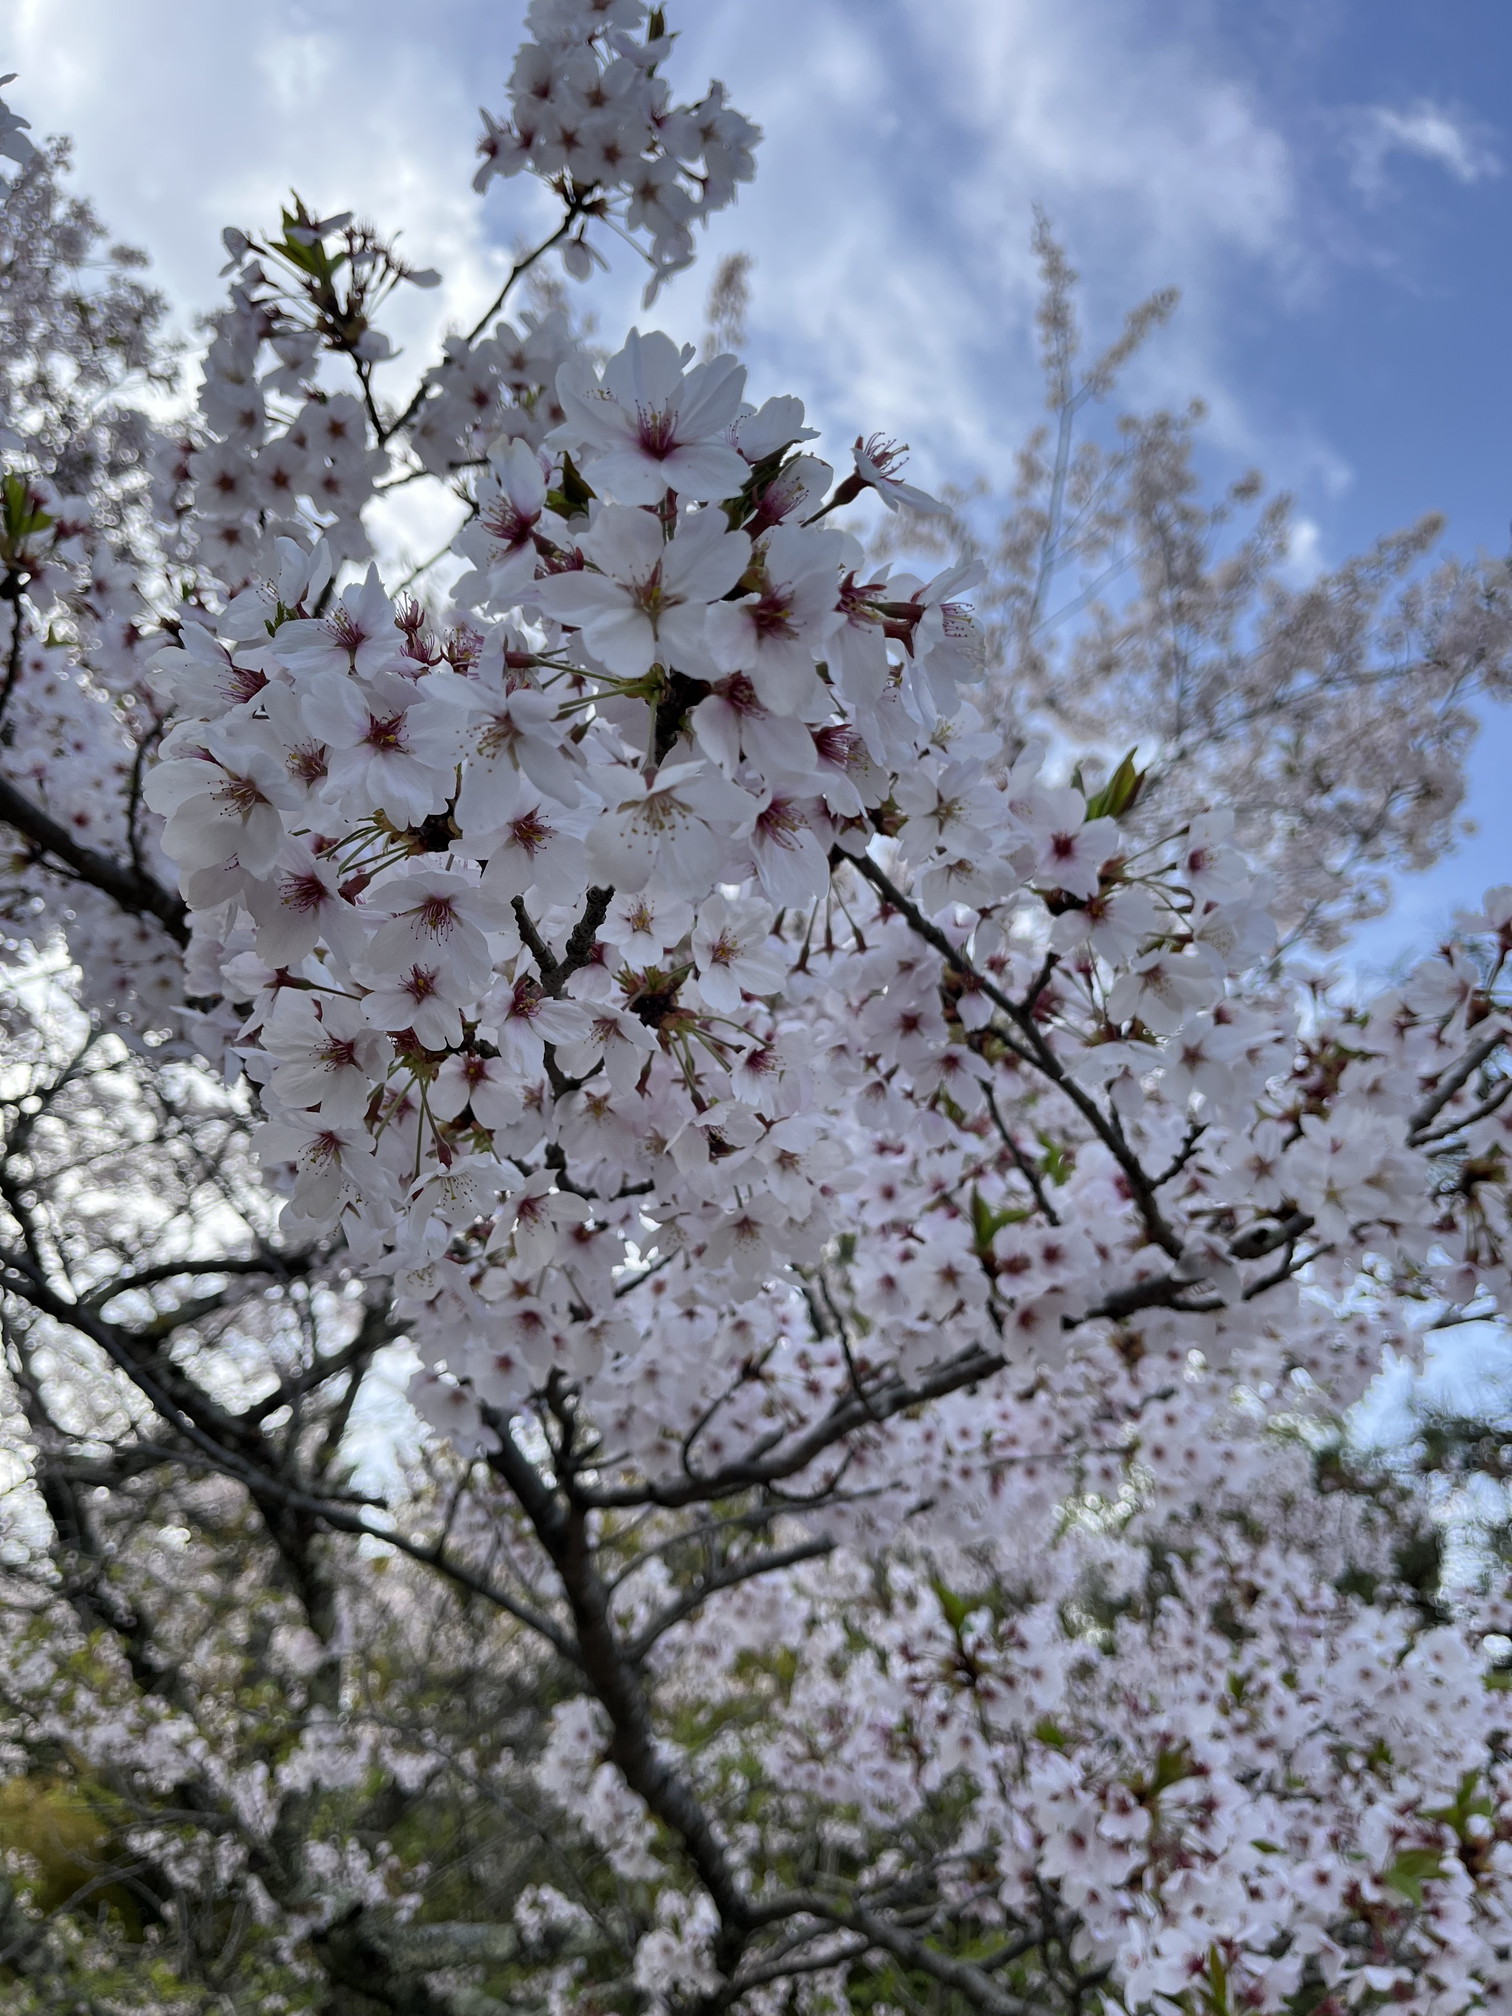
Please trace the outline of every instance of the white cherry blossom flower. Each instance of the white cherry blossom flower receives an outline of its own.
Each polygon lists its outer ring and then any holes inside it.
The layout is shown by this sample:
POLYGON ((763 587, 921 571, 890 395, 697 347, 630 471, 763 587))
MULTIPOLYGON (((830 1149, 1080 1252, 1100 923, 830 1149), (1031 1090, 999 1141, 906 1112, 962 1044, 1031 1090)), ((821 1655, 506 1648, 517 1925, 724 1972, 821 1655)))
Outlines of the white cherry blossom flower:
POLYGON ((451 724, 419 706, 421 697, 414 683, 388 671, 363 681, 322 670, 309 677, 300 694, 303 717, 328 746, 328 780, 321 795, 336 808, 357 815, 376 809, 402 827, 416 823, 444 802, 453 758, 454 740, 451 724))
POLYGON ((500 1059, 472 1050, 451 1052, 442 1062, 428 1088, 428 1105, 437 1119, 453 1122, 469 1107, 477 1122, 488 1130, 506 1127, 521 1117, 524 1102, 513 1072, 500 1059))
POLYGON ((341 1127, 360 1121, 371 1100, 375 1082, 382 1080, 391 1052, 385 1037, 371 1026, 356 1003, 333 996, 320 997, 290 990, 281 994, 264 1025, 262 1040, 270 1055, 280 1060, 268 1083, 275 1098, 294 1107, 317 1107, 322 1118, 341 1127))
POLYGON ((677 946, 693 924, 693 906, 678 897, 643 890, 635 893, 617 892, 599 929, 604 942, 616 949, 624 963, 632 968, 660 964, 664 953, 677 946))
POLYGON ((519 936, 505 905, 491 892, 455 869, 419 865, 385 877, 368 892, 367 908, 390 919, 373 933, 365 953, 365 967, 383 975, 436 961, 443 961, 469 998, 487 987, 498 957, 508 957, 519 949, 519 936))
POLYGON ((590 1207, 585 1200, 556 1188, 550 1170, 537 1173, 506 1198, 500 1220, 490 1243, 492 1251, 509 1245, 523 1267, 533 1273, 553 1263, 559 1256, 564 1231, 589 1219, 590 1207))
POLYGON ((279 651, 292 670, 301 675, 353 673, 364 680, 397 669, 402 662, 402 639, 394 620, 396 614, 373 566, 359 589, 347 592, 327 618, 316 620, 304 619, 285 625, 279 634, 279 651))
POLYGON ((536 597, 548 614, 581 630, 587 647, 609 671, 624 678, 640 677, 657 661, 701 677, 710 667, 704 634, 708 610, 738 581, 749 559, 750 545, 744 533, 730 532, 720 511, 684 512, 670 541, 664 538, 661 522, 649 512, 605 505, 582 540, 582 551, 594 567, 549 576, 537 585, 536 597))
POLYGON ((347 966, 359 957, 366 943, 366 919, 341 893, 339 869, 331 859, 317 854, 303 840, 289 840, 270 874, 246 885, 245 900, 256 922, 258 954, 275 967, 291 967, 306 958, 323 942, 347 966))
POLYGON ((473 997, 453 975, 448 961, 436 954, 430 963, 413 962, 371 988, 363 998, 363 1014, 375 1028, 395 1032, 412 1031, 419 1042, 430 1050, 442 1051, 454 1048, 462 1041, 461 1009, 473 997))
POLYGON ((538 982, 528 975, 500 985, 486 1004, 480 1023, 480 1031, 495 1043, 510 1072, 517 1078, 529 1078, 543 1070, 544 1046, 582 1041, 589 1026, 589 1017, 577 1003, 555 999, 542 992, 538 982))
POLYGON ((233 860, 254 878, 269 873, 284 846, 283 812, 297 805, 301 796, 273 751, 246 740, 237 747, 218 737, 215 745, 226 753, 219 759, 185 757, 159 764, 147 783, 148 801, 155 811, 167 813, 162 842, 165 851, 185 869, 206 868, 233 860))
POLYGON ((1031 831, 1039 849, 1036 873, 1047 888, 1057 888, 1077 897, 1090 898, 1098 892, 1102 865, 1114 855, 1121 843, 1117 822, 1105 817, 1086 820, 1086 803, 1080 792, 1068 786, 1040 792, 1033 810, 1031 831))
POLYGON ((578 804, 580 771, 563 749, 554 700, 536 688, 510 685, 500 654, 489 659, 471 679, 435 674, 432 683, 438 700, 461 711, 464 721, 456 739, 466 761, 454 813, 462 836, 497 833, 514 811, 522 793, 531 787, 566 807, 578 804))
POLYGON ((710 1009, 730 1015, 739 1010, 743 993, 759 995, 772 993, 785 978, 788 962, 770 936, 774 914, 768 903, 748 898, 731 898, 718 891, 701 905, 691 945, 701 998, 710 1009))
POLYGON ((709 501, 739 490, 747 474, 744 460, 726 444, 725 434, 739 411, 746 370, 731 356, 687 368, 694 352, 681 350, 663 333, 632 330, 623 349, 605 365, 601 382, 586 365, 565 365, 558 378, 558 394, 567 417, 555 438, 564 446, 583 449, 589 478, 626 505, 656 504, 669 488, 688 501, 709 501))
POLYGON ((891 512, 905 507, 926 512, 938 512, 942 507, 937 500, 917 487, 907 483, 894 473, 909 453, 907 444, 899 444, 878 433, 867 437, 858 436, 854 445, 854 481, 858 488, 872 488, 891 512))
POLYGON ((560 522, 546 515, 547 475, 537 454, 526 441, 517 438, 490 452, 488 478, 479 487, 477 519, 457 538, 457 550, 474 563, 474 572, 461 578, 452 593, 464 606, 485 599, 503 608, 519 603, 533 581, 538 561, 537 530, 560 530, 560 522))
POLYGON ((826 641, 845 621, 837 605, 837 569, 845 543, 839 534, 780 526, 757 546, 753 561, 757 582, 749 594, 737 601, 721 600, 709 609, 707 631, 710 652, 722 672, 746 672, 761 702, 776 714, 795 714, 824 708, 824 697, 815 672, 815 659, 824 656, 826 641))
POLYGON ((657 890, 697 900, 717 881, 731 840, 750 827, 757 811, 751 799, 706 764, 690 762, 663 764, 650 779, 630 770, 600 770, 593 779, 606 804, 603 817, 588 833, 589 872, 595 882, 627 893, 641 892, 655 879, 657 890))

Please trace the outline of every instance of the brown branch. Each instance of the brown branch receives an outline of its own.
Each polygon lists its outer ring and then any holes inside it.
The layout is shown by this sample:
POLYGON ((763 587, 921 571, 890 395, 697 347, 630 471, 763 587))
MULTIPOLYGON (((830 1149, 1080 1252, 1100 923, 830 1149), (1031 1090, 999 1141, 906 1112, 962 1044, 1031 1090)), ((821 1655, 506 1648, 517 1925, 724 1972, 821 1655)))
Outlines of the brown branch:
POLYGON ((188 913, 180 896, 165 889, 153 878, 93 848, 86 847, 46 811, 24 796, 9 780, 0 775, 0 819, 31 842, 39 857, 48 857, 70 871, 75 878, 99 890, 131 916, 153 916, 176 943, 185 946, 189 937, 188 913))
POLYGON ((1419 1138, 1434 1118, 1475 1072, 1506 1040, 1506 1031, 1497 1029, 1480 1040, 1440 1079, 1433 1092, 1424 1098, 1409 1118, 1408 1139, 1410 1145, 1421 1145, 1419 1138))
POLYGON ((828 1538, 815 1538, 783 1549, 730 1562, 706 1577, 658 1615, 625 1648, 627 1657, 637 1665, 668 1630, 701 1608, 711 1596, 760 1576, 830 1555, 836 1542, 828 1538))
POLYGON ((383 1542, 485 1599, 545 1639, 566 1661, 579 1664, 572 1640, 549 1617, 521 1603, 460 1564, 448 1560, 442 1547, 413 1541, 363 1515, 362 1508, 381 1503, 357 1493, 315 1494, 284 1476, 253 1418, 227 1413, 156 1348, 77 1303, 67 1302, 17 1257, 0 1255, 0 1285, 45 1315, 76 1330, 96 1344, 208 1466, 242 1484, 256 1504, 270 1535, 286 1556, 300 1550, 301 1539, 278 1513, 300 1514, 331 1531, 383 1542))
POLYGON ((1151 1180, 1131 1149, 1120 1125, 1067 1073, 1041 1033, 1032 1012, 989 979, 912 902, 869 855, 848 855, 837 849, 835 858, 849 862, 926 943, 930 944, 953 969, 968 979, 1010 1018, 1020 1039, 1010 1047, 1024 1060, 1039 1070, 1078 1110, 1117 1161, 1126 1178, 1150 1241, 1177 1259, 1182 1244, 1162 1213, 1151 1180))
POLYGON ((515 1496, 552 1563, 572 1616, 582 1669, 609 1718, 613 1734, 608 1753, 630 1789, 678 1840, 716 1909, 723 1929, 715 1948, 721 1972, 730 1973, 751 1923, 751 1907, 727 1854, 691 1785, 668 1759, 657 1740, 644 1683, 612 1620, 610 1595, 595 1562, 585 1505, 551 1487, 519 1446, 508 1420, 495 1415, 490 1421, 500 1444, 486 1459, 515 1496))
POLYGON ((98 1311, 117 1296, 179 1278, 226 1276, 236 1277, 265 1275, 282 1281, 307 1275, 318 1257, 308 1252, 285 1254, 270 1254, 198 1260, 185 1259, 157 1263, 90 1291, 81 1298, 81 1307, 98 1311))

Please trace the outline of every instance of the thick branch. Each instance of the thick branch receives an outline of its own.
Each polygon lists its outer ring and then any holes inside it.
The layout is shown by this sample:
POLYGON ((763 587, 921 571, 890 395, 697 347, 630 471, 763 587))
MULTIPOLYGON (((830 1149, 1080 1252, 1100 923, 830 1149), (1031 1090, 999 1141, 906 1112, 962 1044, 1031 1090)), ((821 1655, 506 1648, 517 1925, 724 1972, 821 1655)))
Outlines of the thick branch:
POLYGON ((31 842, 40 857, 49 857, 79 879, 105 894, 129 915, 154 917, 177 944, 187 944, 189 936, 188 914, 181 898, 149 876, 97 850, 84 846, 62 825, 18 790, 9 780, 0 775, 0 822, 6 823, 31 842))
POLYGON ((1471 1047, 1458 1063, 1446 1072, 1434 1089, 1410 1115, 1408 1138, 1410 1145, 1421 1145, 1421 1139, 1432 1120, 1466 1083, 1473 1074, 1506 1040, 1506 1032, 1499 1027, 1471 1047))
POLYGON ((614 1628, 608 1590, 597 1569, 588 1532, 586 1510, 551 1489, 519 1446, 507 1420, 493 1422, 500 1444, 488 1460, 515 1495, 552 1562, 572 1614, 583 1671, 609 1718, 613 1733, 609 1754, 629 1787, 680 1842, 719 1915, 723 1929, 718 1955, 722 1971, 729 1972, 751 1921, 751 1908, 725 1851, 691 1786, 666 1758, 657 1740, 645 1687, 629 1653, 614 1628))

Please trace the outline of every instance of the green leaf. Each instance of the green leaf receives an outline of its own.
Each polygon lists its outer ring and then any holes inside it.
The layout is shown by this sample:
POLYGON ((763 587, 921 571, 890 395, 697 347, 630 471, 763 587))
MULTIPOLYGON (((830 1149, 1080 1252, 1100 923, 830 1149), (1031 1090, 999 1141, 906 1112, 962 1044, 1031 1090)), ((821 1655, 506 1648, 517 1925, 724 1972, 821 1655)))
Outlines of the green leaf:
POLYGON ((1495 1810, 1493 1800, 1486 1794, 1477 1790, 1480 1781, 1478 1772, 1473 1769, 1463 1774, 1453 1801, 1438 1808, 1424 1809, 1422 1818, 1448 1825, 1463 1836, 1468 1819, 1475 1815, 1490 1817, 1495 1810))
POLYGON ((1149 772, 1135 771, 1133 759, 1136 750, 1130 749, 1104 787, 1087 799, 1086 810, 1088 820, 1105 816, 1117 818, 1133 807, 1149 772))
POLYGON ((1024 1222, 1030 1215, 1028 1210, 1018 1207, 995 1209, 988 1204, 977 1189, 973 1188, 971 1195, 971 1214, 975 1249, 980 1257, 990 1254, 993 1239, 998 1231, 1008 1225, 1024 1222))
POLYGON ((1405 1850, 1385 1873, 1383 1881, 1416 1907, 1423 1904, 1423 1883, 1440 1878, 1444 1874, 1439 1850, 1424 1847, 1405 1850))
POLYGON ((587 516, 589 503, 597 494, 577 469, 569 455, 563 454, 561 487, 548 493, 546 503, 562 517, 587 516))
POLYGON ((0 483, 0 498, 3 502, 3 521, 8 543, 16 545, 34 533, 45 530, 53 525, 55 519, 35 505, 29 483, 17 472, 8 472, 0 483))
POLYGON ((1045 1175, 1058 1187, 1068 1182, 1074 1170, 1074 1164, 1063 1145, 1046 1132, 1038 1131, 1037 1138, 1044 1152, 1041 1167, 1045 1175))
POLYGON ((933 1586, 943 1614, 952 1631, 959 1637, 973 1609, 977 1606, 969 1600, 958 1595, 937 1579, 933 1586))
POLYGON ((1214 2016, 1227 2016, 1230 2008, 1227 1970, 1218 1946, 1215 1942, 1210 1946, 1207 1964, 1209 1987, 1209 2007, 1214 2016))

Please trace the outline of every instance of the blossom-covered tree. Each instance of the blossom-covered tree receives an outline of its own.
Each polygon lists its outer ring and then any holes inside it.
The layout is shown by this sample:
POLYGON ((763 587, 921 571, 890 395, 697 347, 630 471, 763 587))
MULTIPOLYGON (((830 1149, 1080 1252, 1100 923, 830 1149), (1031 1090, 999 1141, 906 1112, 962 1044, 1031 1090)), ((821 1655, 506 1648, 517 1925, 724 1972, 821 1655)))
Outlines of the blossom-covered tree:
MULTIPOLYGON (((636 0, 533 0, 505 114, 486 117, 479 182, 529 171, 560 200, 560 222, 419 382, 395 391, 380 311, 395 288, 431 283, 371 227, 291 203, 276 232, 228 230, 230 301, 213 325, 196 412, 136 470, 53 453, 65 394, 39 376, 4 449, 0 801, 9 869, 0 1262, 13 1470, 3 1575, 0 1969, 20 2010, 780 2010, 1471 2011, 1512 1989, 1512 1772, 1500 1699, 1509 1612, 1495 1583, 1449 1586, 1425 1493, 1350 1451, 1338 1423, 1389 1347, 1411 1352, 1428 1326, 1505 1312, 1509 890, 1493 890, 1399 986, 1367 1000, 1308 979, 1277 940, 1359 912, 1377 864, 1442 844, 1443 826, 1348 766, 1330 695, 1389 692, 1399 738, 1422 710, 1441 804, 1457 791, 1465 693, 1504 677, 1500 575, 1458 572, 1380 616, 1381 561, 1285 592, 1278 523, 1214 561, 1175 423, 1147 422, 1116 463, 1073 455, 1069 418, 1120 359, 1072 382, 1066 293, 1050 241, 1047 324, 1064 432, 987 594, 1012 624, 978 626, 971 555, 922 577, 862 544, 885 514, 908 552, 952 532, 865 418, 838 474, 791 393, 749 401, 741 363, 640 328, 600 355, 533 275, 552 251, 581 279, 617 233, 649 261, 649 298, 751 171, 758 134, 722 92, 675 104, 666 20, 636 0), (454 494, 459 528, 444 561, 391 592, 368 507, 401 482, 454 494), (1061 566, 1110 555, 1145 568, 1134 604, 1088 602, 1059 687, 1040 641, 1061 566), (1087 774, 1064 744, 1103 690, 1095 747, 1144 692, 1159 746, 1087 774), (1300 763, 1323 846, 1310 846, 1278 781, 1300 763)), ((13 206, 48 169, 5 114, 13 206)), ((739 271, 723 275, 717 320, 738 321, 739 271)))

